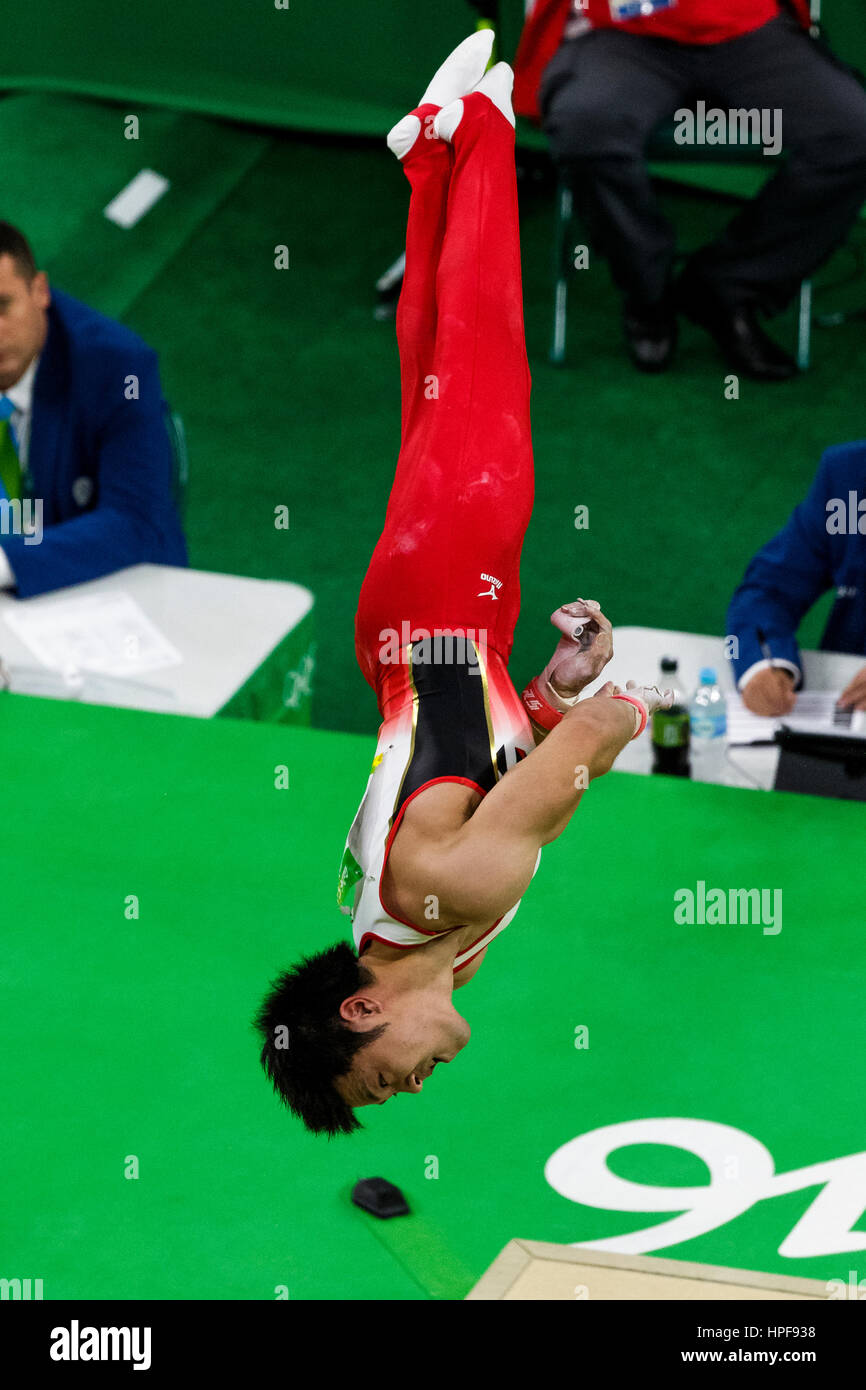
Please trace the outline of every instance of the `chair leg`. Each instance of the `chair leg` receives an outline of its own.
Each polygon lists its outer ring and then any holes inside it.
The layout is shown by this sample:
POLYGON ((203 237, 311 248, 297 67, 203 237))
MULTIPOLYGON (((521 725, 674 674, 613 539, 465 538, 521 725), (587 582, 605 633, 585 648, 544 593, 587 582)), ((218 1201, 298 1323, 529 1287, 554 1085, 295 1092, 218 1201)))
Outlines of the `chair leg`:
POLYGON ((810 364, 812 288, 811 281, 806 280, 801 283, 798 305, 797 365, 801 370, 806 370, 810 364))
POLYGON ((379 321, 394 318, 402 286, 405 270, 405 251, 398 258, 376 281, 377 302, 373 312, 374 318, 379 321))
POLYGON ((572 218, 573 196, 570 188, 561 183, 557 190, 555 203, 554 252, 555 275, 553 333, 549 359, 553 365, 561 365, 565 359, 567 318, 568 268, 566 257, 566 240, 572 218))

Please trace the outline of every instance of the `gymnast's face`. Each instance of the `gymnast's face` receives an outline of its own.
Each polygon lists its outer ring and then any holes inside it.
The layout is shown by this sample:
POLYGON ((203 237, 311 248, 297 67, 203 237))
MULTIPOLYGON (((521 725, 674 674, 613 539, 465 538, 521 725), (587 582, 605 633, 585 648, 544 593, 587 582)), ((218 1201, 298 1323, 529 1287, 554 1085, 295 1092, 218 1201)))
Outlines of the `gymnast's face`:
POLYGON ((21 275, 12 255, 0 255, 0 392, 4 392, 18 382, 43 346, 47 332, 47 309, 50 302, 50 293, 46 276, 39 271, 31 282, 21 275))
POLYGON ((340 1015, 353 1031, 366 1032, 385 1022, 389 1025, 385 1033, 355 1054, 350 1072, 334 1082, 338 1092, 352 1107, 383 1103, 399 1092, 418 1093, 437 1065, 451 1061, 468 1043, 472 1030, 448 999, 423 991, 412 991, 383 1003, 365 992, 343 1002, 340 1015))

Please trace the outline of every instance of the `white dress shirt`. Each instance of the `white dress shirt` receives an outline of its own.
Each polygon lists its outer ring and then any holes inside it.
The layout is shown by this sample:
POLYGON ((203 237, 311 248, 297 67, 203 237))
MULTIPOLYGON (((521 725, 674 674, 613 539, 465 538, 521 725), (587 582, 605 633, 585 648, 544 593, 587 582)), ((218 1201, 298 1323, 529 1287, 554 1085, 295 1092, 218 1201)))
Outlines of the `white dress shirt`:
MULTIPOLYGON (((28 461, 32 416, 32 402, 34 381, 40 358, 37 354, 24 373, 14 385, 0 393, 10 400, 15 408, 10 421, 18 443, 18 451, 22 472, 26 469, 28 461)), ((14 587, 16 581, 5 552, 0 546, 0 588, 14 587)))
POLYGON ((742 691, 756 673, 764 669, 776 668, 789 671, 794 677, 794 690, 798 689, 802 683, 802 673, 798 666, 787 659, 774 657, 772 661, 768 659, 762 659, 752 664, 737 682, 738 689, 742 691))

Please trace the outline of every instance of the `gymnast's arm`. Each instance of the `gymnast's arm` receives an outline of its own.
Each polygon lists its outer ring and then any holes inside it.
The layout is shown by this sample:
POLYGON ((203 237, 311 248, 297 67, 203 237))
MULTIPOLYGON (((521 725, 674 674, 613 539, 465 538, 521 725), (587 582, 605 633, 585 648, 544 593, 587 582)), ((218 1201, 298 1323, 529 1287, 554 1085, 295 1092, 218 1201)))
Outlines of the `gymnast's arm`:
POLYGON ((617 689, 609 682, 600 692, 572 707, 539 747, 511 769, 487 795, 451 842, 436 857, 436 881, 441 917, 470 925, 488 925, 509 910, 520 898, 533 877, 539 849, 562 834, 579 804, 587 783, 609 771, 618 753, 634 736, 642 718, 633 703, 611 697, 617 689))

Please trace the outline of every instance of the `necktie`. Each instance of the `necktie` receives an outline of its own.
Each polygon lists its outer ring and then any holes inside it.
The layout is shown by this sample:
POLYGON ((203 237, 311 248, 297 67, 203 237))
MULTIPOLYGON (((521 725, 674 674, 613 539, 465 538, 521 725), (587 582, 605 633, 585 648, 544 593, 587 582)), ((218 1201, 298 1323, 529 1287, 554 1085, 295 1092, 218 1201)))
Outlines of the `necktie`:
POLYGON ((11 416, 16 406, 5 396, 0 396, 0 481, 7 497, 11 500, 19 499, 21 495, 21 470, 16 441, 11 421, 11 416))

